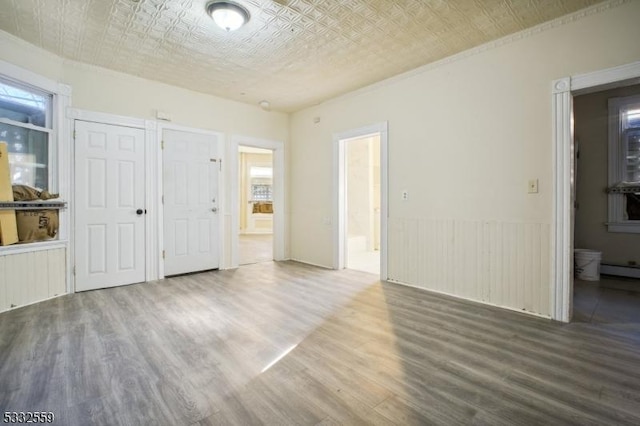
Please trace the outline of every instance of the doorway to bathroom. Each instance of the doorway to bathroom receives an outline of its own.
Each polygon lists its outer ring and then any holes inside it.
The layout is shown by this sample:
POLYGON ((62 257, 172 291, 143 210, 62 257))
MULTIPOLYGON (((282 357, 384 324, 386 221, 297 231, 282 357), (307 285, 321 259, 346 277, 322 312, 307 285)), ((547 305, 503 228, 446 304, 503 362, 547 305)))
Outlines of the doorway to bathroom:
POLYGON ((336 170, 335 174, 336 212, 335 231, 336 253, 335 266, 337 270, 345 268, 372 273, 386 280, 387 178, 386 160, 387 156, 387 122, 350 131, 334 136, 336 170))
POLYGON ((380 134, 375 134, 350 140, 346 144, 345 172, 346 178, 346 248, 346 268, 365 271, 379 275, 380 269, 380 134))
POLYGON ((575 176, 574 262, 573 311, 572 321, 605 324, 640 322, 640 254, 637 249, 640 245, 640 84, 632 84, 576 95, 573 99, 574 126, 575 176))

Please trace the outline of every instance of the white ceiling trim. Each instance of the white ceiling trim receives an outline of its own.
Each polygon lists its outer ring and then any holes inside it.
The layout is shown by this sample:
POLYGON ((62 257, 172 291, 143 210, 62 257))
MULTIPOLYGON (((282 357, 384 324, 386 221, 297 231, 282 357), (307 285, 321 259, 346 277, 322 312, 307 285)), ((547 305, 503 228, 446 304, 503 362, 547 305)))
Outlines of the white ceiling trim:
POLYGON ((274 111, 298 111, 339 97, 388 84, 625 3, 632 0, 562 0, 546 3, 522 0, 491 2, 484 0, 442 0, 431 2, 416 0, 289 0, 242 0, 252 11, 252 21, 232 35, 219 31, 203 12, 205 0, 70 0, 3 0, 8 4, 0 12, 0 29, 11 33, 11 40, 25 40, 20 45, 41 55, 43 51, 67 65, 97 67, 88 69, 113 70, 116 75, 124 74, 244 104, 255 105, 262 100, 270 101, 274 111))
POLYGON ((10 33, 0 29, 0 44, 4 39, 10 43, 17 45, 20 49, 24 49, 28 53, 41 56, 43 59, 48 60, 46 59, 62 64, 64 60, 63 58, 51 52, 30 43, 10 33))
POLYGON ((486 43, 440 60, 436 61, 367 86, 333 98, 327 101, 316 104, 318 105, 328 105, 367 93, 425 73, 444 66, 511 43, 575 22, 590 16, 598 14, 637 0, 609 0, 604 2, 538 25, 504 37, 486 43))

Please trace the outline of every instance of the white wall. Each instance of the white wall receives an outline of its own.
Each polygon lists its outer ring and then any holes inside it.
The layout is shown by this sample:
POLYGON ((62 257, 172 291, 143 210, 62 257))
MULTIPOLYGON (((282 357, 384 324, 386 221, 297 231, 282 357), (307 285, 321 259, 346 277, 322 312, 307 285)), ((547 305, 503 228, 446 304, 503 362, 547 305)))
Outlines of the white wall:
POLYGON ((346 178, 347 188, 346 192, 347 222, 347 229, 348 237, 364 237, 366 246, 362 249, 368 251, 378 250, 379 230, 379 224, 376 220, 376 211, 380 210, 380 136, 374 136, 346 141, 346 178))
POLYGON ((154 119, 157 109, 169 113, 176 124, 233 134, 257 137, 286 142, 288 138, 288 114, 274 112, 266 112, 256 106, 228 100, 129 75, 106 69, 63 59, 30 44, 5 32, 0 31, 0 59, 34 72, 58 82, 71 85, 73 90, 73 107, 95 111, 146 119, 154 119))
MULTIPOLYGON (((257 106, 227 100, 101 68, 65 60, 21 40, 0 30, 0 59, 34 73, 58 82, 70 85, 72 89, 72 107, 81 109, 145 119, 155 119, 156 110, 170 113, 173 124, 222 132, 229 142, 232 134, 284 142, 286 147, 289 137, 289 114, 264 111, 257 106)), ((225 214, 225 250, 229 252, 230 216, 231 207, 228 201, 224 207, 225 214)), ((6 258, 7 263, 25 259, 15 256, 6 258)), ((223 265, 228 264, 229 255, 222 257, 223 265)), ((69 194, 61 194, 66 199, 69 194)))
POLYGON ((55 81, 62 82, 63 72, 63 60, 55 55, 32 45, 10 34, 0 30, 0 59, 21 67, 32 72, 55 81))
POLYGON ((409 284, 549 317, 552 202, 551 83, 554 79, 637 61, 640 56, 638 17, 640 13, 640 2, 631 2, 615 8, 606 3, 600 13, 584 13, 475 50, 305 110, 293 114, 291 126, 291 249, 293 258, 330 267, 333 260, 332 227, 323 224, 323 219, 332 216, 332 134, 383 121, 389 121, 389 278, 409 284), (539 194, 527 194, 527 180, 539 178, 539 194), (409 190, 409 201, 401 201, 400 195, 403 189, 409 190))
POLYGON ((257 106, 245 104, 195 92, 88 65, 64 61, 64 82, 73 87, 73 106, 77 108, 141 118, 155 119, 156 110, 169 113, 173 123, 186 126, 222 132, 228 135, 237 134, 281 141, 288 140, 288 114, 264 111, 257 106))
POLYGON ((347 206, 347 227, 348 237, 362 236, 368 239, 371 225, 370 221, 371 216, 369 211, 372 203, 371 196, 371 169, 369 152, 372 138, 365 138, 361 139, 351 140, 346 144, 346 176, 347 188, 346 192, 347 206))
POLYGON ((28 253, 16 254, 6 254, 0 255, 0 312, 67 293, 66 292, 66 269, 65 264, 66 248, 56 248, 58 249, 42 250, 28 253))

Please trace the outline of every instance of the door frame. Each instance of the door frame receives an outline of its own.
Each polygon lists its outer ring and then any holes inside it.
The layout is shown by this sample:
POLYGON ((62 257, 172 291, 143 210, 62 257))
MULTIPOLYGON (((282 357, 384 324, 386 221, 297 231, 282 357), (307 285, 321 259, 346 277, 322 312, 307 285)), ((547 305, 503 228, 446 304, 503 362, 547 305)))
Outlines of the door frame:
POLYGON ((380 134, 380 185, 381 189, 380 200, 381 204, 380 219, 380 279, 384 280, 388 279, 388 165, 388 121, 366 126, 341 132, 333 135, 333 170, 334 216, 333 238, 334 242, 334 269, 345 269, 346 243, 346 175, 345 163, 346 157, 346 145, 350 139, 360 138, 376 134, 380 134))
MULTIPOLYGON (((157 233, 158 249, 156 258, 158 263, 158 279, 165 279, 164 270, 164 260, 163 256, 164 242, 164 205, 162 201, 163 197, 163 134, 164 130, 169 130, 178 131, 216 137, 219 143, 219 160, 221 165, 225 157, 225 139, 223 133, 210 130, 189 127, 166 122, 157 122, 157 140, 161 142, 157 146, 157 150, 156 165, 157 169, 156 190, 155 194, 158 201, 158 222, 157 233)), ((225 269, 223 261, 225 254, 224 250, 225 233, 224 235, 225 199, 225 189, 224 168, 219 172, 218 183, 218 236, 219 269, 225 269)))
POLYGON ((553 216, 551 277, 551 318, 558 321, 569 322, 572 316, 573 300, 573 238, 574 222, 571 195, 575 187, 574 141, 573 126, 573 96, 640 83, 640 61, 620 66, 600 70, 593 72, 562 78, 552 82, 552 140, 554 152, 553 216))
MULTIPOLYGON (((76 218, 79 213, 79 208, 75 201, 76 182, 75 143, 75 121, 81 121, 141 129, 145 131, 145 176, 150 177, 157 176, 157 172, 154 159, 154 153, 157 148, 156 137, 156 121, 135 118, 74 108, 68 108, 66 112, 66 118, 70 121, 71 143, 69 144, 70 184, 69 196, 70 214, 69 240, 71 241, 69 255, 72 265, 70 291, 75 293, 76 289, 75 269, 76 265, 76 218)), ((154 185, 157 179, 147 178, 145 182, 145 208, 149 211, 145 218, 145 281, 152 281, 158 279, 159 270, 157 260, 153 253, 157 252, 158 242, 157 237, 153 231, 158 225, 158 200, 154 195, 154 185)))
POLYGON ((285 150, 283 142, 237 135, 232 135, 229 144, 228 154, 229 170, 229 188, 228 207, 225 211, 230 213, 230 215, 225 214, 225 223, 229 224, 229 252, 228 262, 229 268, 237 268, 239 264, 239 221, 240 217, 239 198, 239 145, 272 150, 273 152, 273 205, 274 209, 273 218, 273 260, 278 261, 286 260, 285 243, 286 230, 285 225, 287 217, 285 210, 285 150))

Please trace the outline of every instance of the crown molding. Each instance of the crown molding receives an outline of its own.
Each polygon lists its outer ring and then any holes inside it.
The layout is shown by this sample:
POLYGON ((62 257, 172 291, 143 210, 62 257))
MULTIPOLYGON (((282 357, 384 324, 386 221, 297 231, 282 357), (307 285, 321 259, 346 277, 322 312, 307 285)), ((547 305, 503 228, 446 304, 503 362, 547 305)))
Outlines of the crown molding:
POLYGON ((63 61, 63 58, 50 51, 49 51, 30 43, 29 42, 3 30, 0 30, 0 42, 5 41, 16 45, 20 48, 24 50, 40 57, 46 59, 56 62, 62 65, 63 61))
POLYGON ((425 73, 438 68, 466 59, 484 52, 498 48, 542 33, 580 20, 595 15, 602 13, 626 4, 632 3, 635 0, 609 0, 538 25, 483 44, 434 62, 429 63, 414 69, 364 87, 311 106, 301 108, 293 112, 293 113, 322 105, 327 105, 354 97, 382 88, 392 85, 399 82, 425 73))

